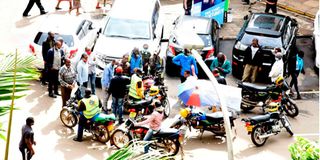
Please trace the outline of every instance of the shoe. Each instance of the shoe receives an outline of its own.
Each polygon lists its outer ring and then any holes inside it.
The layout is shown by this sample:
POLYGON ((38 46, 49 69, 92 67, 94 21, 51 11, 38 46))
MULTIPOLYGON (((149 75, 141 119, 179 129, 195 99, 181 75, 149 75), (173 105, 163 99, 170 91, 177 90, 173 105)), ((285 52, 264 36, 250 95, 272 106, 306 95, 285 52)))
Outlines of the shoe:
POLYGON ((43 86, 47 85, 47 83, 45 82, 41 82, 40 85, 43 86))
POLYGON ((74 139, 73 137, 73 140, 78 142, 82 142, 82 139, 78 139, 76 136, 74 139))
POLYGON ((49 94, 49 97, 56 98, 57 98, 57 96, 53 94, 49 94))
POLYGON ((54 93, 56 94, 54 95, 61 96, 61 94, 57 92, 58 93, 54 93))
POLYGON ((30 15, 23 15, 23 17, 28 17, 32 15, 30 15))
POLYGON ((47 11, 43 11, 39 14, 42 15, 49 13, 47 11))
POLYGON ((57 10, 61 10, 63 8, 57 7, 54 8, 57 10))

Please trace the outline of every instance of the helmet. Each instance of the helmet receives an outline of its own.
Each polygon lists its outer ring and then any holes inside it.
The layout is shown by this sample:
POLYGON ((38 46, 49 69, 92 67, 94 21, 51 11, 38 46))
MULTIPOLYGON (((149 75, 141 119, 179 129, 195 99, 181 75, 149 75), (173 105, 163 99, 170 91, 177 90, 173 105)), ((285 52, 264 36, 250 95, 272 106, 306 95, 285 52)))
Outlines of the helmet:
POLYGON ((272 102, 268 104, 266 108, 266 111, 269 112, 274 112, 278 111, 279 106, 280 108, 280 103, 278 102, 272 102))
POLYGON ((115 70, 116 75, 117 74, 121 74, 123 71, 123 70, 121 66, 118 66, 115 70))
POLYGON ((282 76, 281 76, 277 78, 275 82, 276 85, 281 85, 284 80, 282 76))
POLYGON ((185 118, 189 115, 190 111, 189 109, 185 108, 186 109, 181 109, 180 112, 181 117, 185 118))
POLYGON ((159 88, 156 86, 152 86, 149 91, 149 95, 152 96, 156 96, 159 92, 159 88))

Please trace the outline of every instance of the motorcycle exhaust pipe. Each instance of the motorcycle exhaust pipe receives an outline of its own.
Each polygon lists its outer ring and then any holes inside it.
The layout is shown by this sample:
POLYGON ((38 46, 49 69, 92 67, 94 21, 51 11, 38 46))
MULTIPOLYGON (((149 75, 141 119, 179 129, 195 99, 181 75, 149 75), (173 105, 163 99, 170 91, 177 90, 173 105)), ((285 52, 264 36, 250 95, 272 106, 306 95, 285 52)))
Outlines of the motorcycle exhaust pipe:
POLYGON ((260 139, 262 139, 275 135, 274 133, 269 133, 271 134, 260 135, 259 138, 260 139))

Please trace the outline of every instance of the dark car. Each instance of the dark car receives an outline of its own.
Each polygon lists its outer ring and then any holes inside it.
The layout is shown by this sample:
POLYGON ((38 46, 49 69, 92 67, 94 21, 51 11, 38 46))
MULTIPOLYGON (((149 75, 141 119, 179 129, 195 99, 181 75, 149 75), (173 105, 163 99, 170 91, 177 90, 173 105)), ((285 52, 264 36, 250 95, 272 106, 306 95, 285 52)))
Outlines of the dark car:
MULTIPOLYGON (((208 61, 205 62, 210 65, 212 60, 213 56, 217 54, 219 50, 219 26, 217 22, 213 19, 208 18, 204 17, 200 17, 186 16, 184 15, 179 17, 173 22, 174 28, 169 38, 169 41, 166 53, 166 73, 171 76, 179 75, 180 71, 179 70, 179 66, 176 66, 172 61, 173 57, 179 54, 183 49, 180 45, 177 36, 182 33, 183 34, 187 34, 191 32, 189 31, 194 31, 202 39, 204 43, 204 47, 200 53, 203 59, 208 61)), ((199 78, 203 77, 204 73, 202 69, 198 66, 199 71, 198 76, 199 78)))
POLYGON ((298 31, 297 21, 287 16, 277 14, 257 13, 252 14, 244 17, 245 21, 237 37, 235 44, 233 48, 232 57, 232 74, 236 77, 241 79, 243 72, 244 67, 243 63, 244 53, 245 49, 251 44, 253 38, 257 38, 259 40, 259 44, 262 48, 262 63, 261 70, 258 74, 258 80, 262 81, 266 80, 273 64, 275 60, 274 54, 271 53, 274 48, 280 48, 282 51, 284 63, 284 72, 287 65, 286 61, 289 57, 293 55, 293 48, 295 47, 297 31, 298 31))

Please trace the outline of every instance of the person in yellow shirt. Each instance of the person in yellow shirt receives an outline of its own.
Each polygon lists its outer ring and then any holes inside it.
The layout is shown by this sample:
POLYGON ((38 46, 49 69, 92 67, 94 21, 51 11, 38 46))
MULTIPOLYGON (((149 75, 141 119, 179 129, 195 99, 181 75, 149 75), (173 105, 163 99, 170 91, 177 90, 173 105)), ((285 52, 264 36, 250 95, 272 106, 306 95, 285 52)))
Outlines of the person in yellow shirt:
POLYGON ((131 81, 129 91, 129 99, 131 99, 135 101, 138 101, 144 98, 144 91, 142 79, 143 72, 140 68, 136 68, 134 69, 134 73, 131 77, 131 81))

